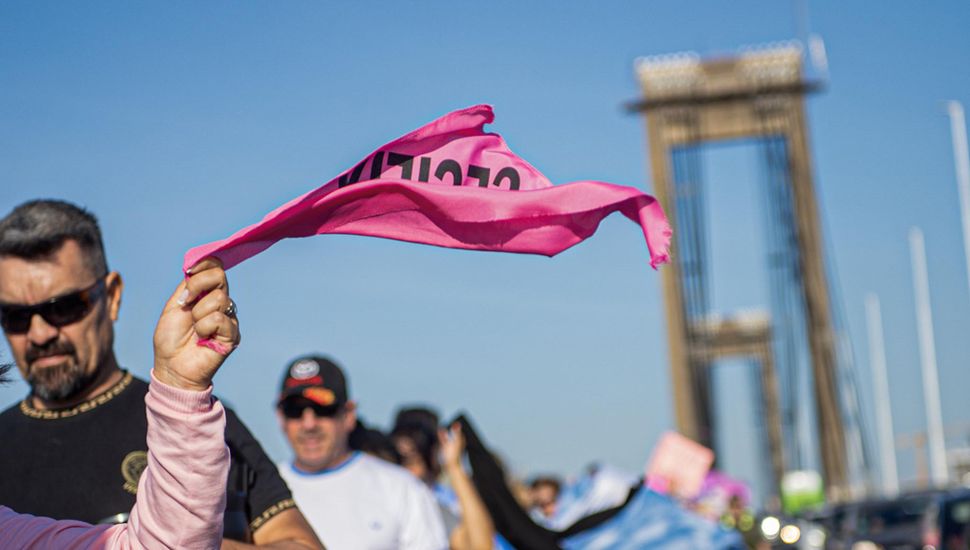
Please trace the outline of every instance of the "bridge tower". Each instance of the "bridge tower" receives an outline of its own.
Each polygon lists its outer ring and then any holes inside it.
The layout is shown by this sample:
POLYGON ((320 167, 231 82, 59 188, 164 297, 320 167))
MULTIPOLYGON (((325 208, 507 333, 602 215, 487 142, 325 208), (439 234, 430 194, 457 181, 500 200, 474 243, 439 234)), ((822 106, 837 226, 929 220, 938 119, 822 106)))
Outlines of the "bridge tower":
POLYGON ((804 78, 801 46, 792 43, 743 51, 736 56, 705 60, 692 53, 638 59, 636 70, 644 98, 630 107, 645 114, 649 155, 654 192, 664 206, 674 230, 672 262, 661 270, 676 421, 679 432, 713 448, 710 368, 719 358, 743 356, 759 364, 767 447, 776 491, 783 473, 793 460, 793 416, 785 392, 779 393, 779 374, 791 386, 797 351, 803 349, 805 369, 810 365, 819 458, 827 493, 838 498, 847 488, 846 440, 837 384, 837 354, 807 131, 804 98, 819 86, 804 78), (705 144, 740 139, 756 141, 764 158, 769 227, 768 236, 771 305, 768 314, 753 317, 711 315, 706 281, 709 268, 704 208, 704 191, 697 158, 705 144))

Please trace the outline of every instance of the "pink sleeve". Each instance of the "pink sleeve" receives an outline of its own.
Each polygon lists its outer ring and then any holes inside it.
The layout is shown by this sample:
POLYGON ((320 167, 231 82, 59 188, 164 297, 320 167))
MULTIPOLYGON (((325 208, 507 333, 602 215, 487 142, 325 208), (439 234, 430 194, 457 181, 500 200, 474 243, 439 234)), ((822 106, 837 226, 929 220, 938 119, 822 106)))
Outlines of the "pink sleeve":
POLYGON ((103 545, 111 530, 122 526, 113 526, 104 525, 92 526, 83 522, 67 520, 57 521, 49 518, 37 517, 25 514, 18 514, 8 508, 0 506, 0 548, 8 549, 31 548, 88 548, 103 545))
POLYGON ((218 548, 221 544, 222 527, 229 463, 229 453, 224 441, 225 415, 222 404, 212 399, 211 388, 203 392, 180 390, 160 383, 153 376, 146 402, 148 423, 147 440, 149 451, 148 466, 139 483, 138 494, 128 525, 92 526, 78 521, 61 521, 18 514, 0 505, 0 548, 46 547, 71 549, 90 548, 218 548))

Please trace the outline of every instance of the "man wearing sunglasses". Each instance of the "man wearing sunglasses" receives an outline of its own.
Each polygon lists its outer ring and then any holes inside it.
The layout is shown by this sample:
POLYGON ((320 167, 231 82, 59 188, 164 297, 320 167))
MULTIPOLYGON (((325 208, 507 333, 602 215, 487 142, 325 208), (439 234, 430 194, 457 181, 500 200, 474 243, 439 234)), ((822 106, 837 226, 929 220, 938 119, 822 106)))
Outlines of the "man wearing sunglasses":
MULTIPOLYGON (((0 549, 59 548, 102 548, 106 549, 159 548, 209 549, 218 546, 222 537, 226 482, 230 464, 229 452, 225 443, 225 412, 222 404, 212 398, 211 378, 239 342, 239 333, 224 271, 216 261, 206 259, 194 266, 191 277, 181 283, 166 304, 156 326, 151 388, 145 400, 146 414, 151 420, 145 438, 153 457, 140 482, 141 491, 127 524, 94 526, 72 520, 57 520, 18 513, 0 504, 0 549), (209 346, 198 346, 201 339, 207 339, 209 346)), ((8 365, 0 364, 0 384, 5 383, 8 365)), ((20 441, 7 441, 16 446, 20 441)))
MULTIPOLYGON (((119 274, 108 269, 97 221, 92 214, 64 201, 40 200, 21 204, 0 222, 0 322, 17 367, 32 390, 25 400, 0 414, 0 440, 18 443, 0 446, 0 502, 20 512, 60 519, 78 519, 91 523, 124 521, 135 500, 139 479, 147 464, 145 397, 149 385, 120 368, 113 350, 113 323, 118 319, 124 285, 119 274)), ((319 543, 297 507, 270 459, 234 413, 226 409, 226 442, 232 456, 228 491, 224 548, 244 547, 244 542, 286 548, 320 548, 319 543)))
POLYGON ((367 454, 349 449, 349 436, 356 424, 356 404, 348 399, 346 379, 342 370, 329 359, 319 356, 306 356, 294 360, 285 371, 277 406, 281 427, 294 452, 293 462, 279 464, 280 471, 293 491, 294 497, 325 545, 332 550, 439 550, 447 548, 444 526, 430 490, 403 468, 367 454))

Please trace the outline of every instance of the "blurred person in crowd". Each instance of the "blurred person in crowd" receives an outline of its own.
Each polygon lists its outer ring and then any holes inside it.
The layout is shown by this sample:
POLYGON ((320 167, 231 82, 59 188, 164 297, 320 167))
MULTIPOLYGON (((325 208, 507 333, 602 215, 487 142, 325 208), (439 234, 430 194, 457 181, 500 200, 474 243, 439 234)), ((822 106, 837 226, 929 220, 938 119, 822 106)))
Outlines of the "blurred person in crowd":
MULTIPOLYGON (((134 504, 140 478, 149 461, 146 437, 148 426, 144 403, 150 385, 120 367, 114 352, 114 323, 119 317, 123 287, 122 275, 109 269, 97 220, 92 214, 72 204, 55 200, 36 200, 18 206, 0 222, 0 303, 4 304, 2 328, 17 365, 31 392, 23 401, 0 414, 0 439, 19 443, 0 447, 0 501, 23 513, 55 518, 110 523, 123 522, 134 504)), ((231 456, 225 527, 225 548, 243 548, 249 542, 281 548, 319 548, 319 542, 293 501, 291 494, 263 449, 232 411, 227 408, 225 437, 231 456)))
POLYGON ((401 464, 420 480, 433 490, 448 533, 450 547, 454 550, 489 549, 495 546, 495 529, 490 515, 461 463, 464 450, 464 439, 459 424, 454 424, 448 431, 438 428, 438 415, 426 407, 401 409, 396 416, 396 422, 390 436, 401 458, 401 464), (450 489, 437 482, 443 470, 451 484, 450 489))
POLYGON ((555 515, 557 503, 561 488, 561 483, 558 478, 551 476, 538 476, 533 478, 529 485, 529 498, 531 511, 546 519, 550 519, 555 515))
MULTIPOLYGON (((239 333, 223 270, 213 260, 204 260, 196 265, 191 277, 180 284, 164 308, 154 334, 154 366, 144 407, 149 421, 146 439, 151 458, 140 481, 140 493, 131 512, 131 521, 127 524, 94 526, 80 522, 18 514, 0 505, 0 548, 214 548, 220 544, 230 459, 224 438, 226 418, 222 404, 212 398, 212 378, 239 341, 239 333), (202 338, 209 339, 211 348, 197 345, 202 338)), ((16 329, 55 320, 66 311, 63 302, 57 306, 56 300, 37 303, 12 303, 5 301, 0 306, 0 324, 16 329)), ((6 375, 12 365, 0 365, 0 384, 7 382, 6 375)), ((5 439, 6 443, 21 448, 18 440, 5 439)))
POLYGON ((436 433, 440 426, 440 417, 436 411, 424 405, 412 405, 399 408, 395 415, 392 431, 402 426, 416 424, 436 433))
POLYGON ((293 461, 279 464, 280 472, 293 490, 294 496, 323 542, 332 550, 390 549, 419 550, 439 550, 447 547, 444 527, 431 492, 403 468, 351 448, 348 440, 357 424, 356 403, 350 400, 345 374, 332 360, 319 356, 304 356, 296 359, 288 365, 284 373, 277 405, 277 413, 281 428, 293 451, 293 461))

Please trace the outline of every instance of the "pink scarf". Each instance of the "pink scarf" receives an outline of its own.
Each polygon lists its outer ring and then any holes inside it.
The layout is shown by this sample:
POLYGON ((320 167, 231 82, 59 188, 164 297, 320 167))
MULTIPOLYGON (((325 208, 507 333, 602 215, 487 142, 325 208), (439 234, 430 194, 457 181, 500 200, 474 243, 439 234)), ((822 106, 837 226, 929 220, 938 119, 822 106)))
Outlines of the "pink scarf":
POLYGON ((667 261, 671 229, 657 200, 634 188, 593 181, 583 181, 555 186, 530 164, 510 151, 500 135, 484 132, 483 126, 495 120, 491 106, 479 105, 450 113, 380 148, 353 167, 326 184, 270 212, 260 222, 236 232, 228 238, 190 249, 184 257, 184 270, 208 255, 220 258, 226 270, 268 248, 281 239, 335 233, 373 236, 452 248, 538 254, 552 256, 592 236, 603 218, 616 210, 641 226, 650 254, 652 268, 667 261))

